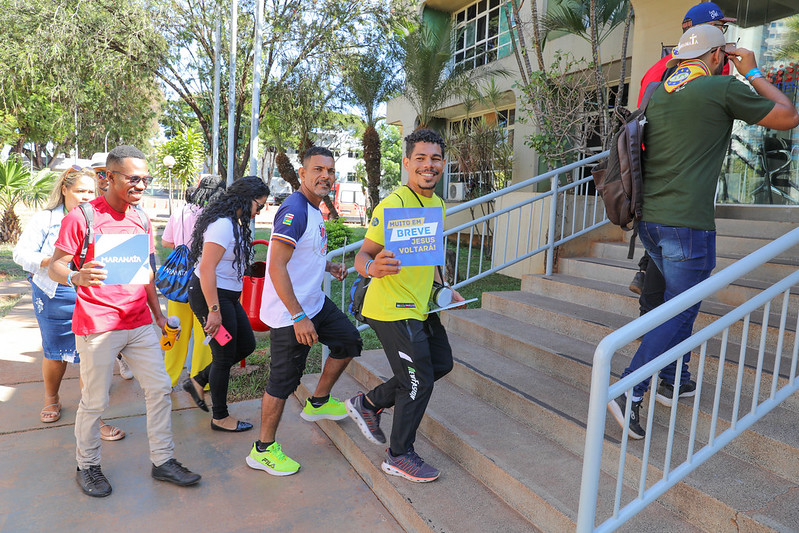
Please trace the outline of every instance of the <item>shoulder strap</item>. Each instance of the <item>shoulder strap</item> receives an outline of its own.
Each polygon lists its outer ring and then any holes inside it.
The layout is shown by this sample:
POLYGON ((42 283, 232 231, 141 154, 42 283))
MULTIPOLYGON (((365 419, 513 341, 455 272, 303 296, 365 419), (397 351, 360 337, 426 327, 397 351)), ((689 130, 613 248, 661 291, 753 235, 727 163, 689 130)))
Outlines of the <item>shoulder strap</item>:
POLYGON ((150 230, 150 221, 148 217, 142 208, 138 205, 134 205, 133 207, 140 219, 145 230, 145 232, 149 234, 150 230))
POLYGON ((649 101, 656 89, 660 86, 661 82, 650 82, 646 89, 639 108, 643 115, 648 105, 649 101))
POLYGON ((79 204, 79 208, 83 214, 86 221, 87 227, 86 235, 85 236, 77 265, 78 269, 82 268, 85 261, 88 250, 89 244, 93 239, 94 232, 93 227, 93 209, 90 203, 86 202, 79 204))

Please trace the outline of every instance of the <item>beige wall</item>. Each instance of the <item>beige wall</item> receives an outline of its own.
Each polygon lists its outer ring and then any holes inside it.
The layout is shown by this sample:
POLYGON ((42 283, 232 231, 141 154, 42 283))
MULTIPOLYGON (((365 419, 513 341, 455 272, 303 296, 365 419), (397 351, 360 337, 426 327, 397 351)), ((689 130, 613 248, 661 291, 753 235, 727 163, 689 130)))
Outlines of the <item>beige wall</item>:
MULTIPOLYGON (((527 252, 528 237, 530 244, 530 249, 534 249, 545 244, 549 225, 549 212, 551 198, 546 198, 533 204, 532 210, 528 207, 511 211, 508 215, 501 215, 496 221, 494 235, 494 265, 500 265, 506 261, 518 255, 522 255, 527 252)), ((526 274, 535 274, 545 272, 546 262, 546 254, 542 252, 502 270, 502 274, 518 278, 526 274)), ((497 211, 503 208, 523 201, 532 197, 535 193, 515 192, 499 198, 495 207, 497 211)))
POLYGON ((661 58, 661 43, 667 45, 676 45, 682 33, 681 24, 686 12, 699 0, 673 0, 666 2, 659 0, 632 0, 635 14, 635 31, 632 36, 634 53, 632 64, 630 102, 637 103, 641 80, 648 69, 661 58))

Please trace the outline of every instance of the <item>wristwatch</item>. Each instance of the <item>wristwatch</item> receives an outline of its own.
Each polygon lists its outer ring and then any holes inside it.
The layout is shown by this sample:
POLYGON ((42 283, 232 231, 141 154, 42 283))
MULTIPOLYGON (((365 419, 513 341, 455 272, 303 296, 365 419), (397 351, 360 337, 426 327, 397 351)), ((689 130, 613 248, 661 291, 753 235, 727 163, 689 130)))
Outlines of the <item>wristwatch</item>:
POLYGON ((219 312, 220 308, 218 303, 210 306, 209 311, 212 312, 219 312))

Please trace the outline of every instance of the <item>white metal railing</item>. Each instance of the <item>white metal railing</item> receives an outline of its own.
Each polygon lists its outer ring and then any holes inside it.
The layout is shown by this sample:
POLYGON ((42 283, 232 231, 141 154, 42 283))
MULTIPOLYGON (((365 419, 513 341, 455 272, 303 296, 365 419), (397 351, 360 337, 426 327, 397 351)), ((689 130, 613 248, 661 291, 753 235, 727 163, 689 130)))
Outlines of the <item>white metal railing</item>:
MULTIPOLYGON (((586 177, 575 179, 579 168, 594 164, 608 155, 606 151, 502 189, 447 210, 447 218, 468 210, 481 210, 484 214, 443 232, 446 239, 454 240, 455 248, 453 287, 459 288, 546 251, 546 274, 552 274, 554 248, 607 223, 604 206, 595 191, 589 192, 589 184, 594 180, 588 171, 586 177), (494 210, 496 199, 546 182, 550 190, 536 194, 498 210, 494 210), (567 177, 565 185, 560 183, 563 176, 567 177), (466 246, 460 246, 463 240, 467 241, 466 246), (527 234, 522 243, 521 234, 527 234), (520 221, 528 222, 523 228, 520 221)), ((327 253, 327 260, 343 260, 348 253, 359 250, 363 241, 358 241, 327 253)), ((333 278, 328 272, 324 279, 324 293, 331 295, 333 278)), ((347 283, 340 283, 342 307, 347 305, 347 283)), ((323 347, 323 361, 327 356, 327 348, 323 347)), ((367 329, 367 325, 359 324, 359 330, 367 329)), ((349 266, 348 273, 354 272, 354 266, 349 266)))
POLYGON ((611 385, 611 359, 636 339, 693 305, 711 296, 783 252, 799 244, 799 232, 797 228, 607 336, 598 345, 594 356, 577 531, 613 531, 681 480, 799 389, 797 366, 799 320, 788 314, 797 312, 797 296, 791 296, 791 288, 799 284, 799 271, 794 272, 712 322, 678 345, 611 385), (648 377, 652 379, 646 417, 645 439, 640 447, 628 450, 629 428, 624 428, 620 445, 603 456, 607 404, 627 392, 627 427, 633 387, 648 377), (679 390, 680 368, 684 354, 698 348, 699 358, 695 377, 696 391, 692 408, 677 401, 660 413, 656 411, 654 390, 660 370, 677 360, 675 390, 679 390), (617 478, 611 517, 597 517, 601 472, 617 478), (622 502, 624 483, 636 490, 630 502, 622 502), (777 308, 778 327, 769 327, 773 302, 777 308), (701 399, 710 404, 710 410, 700 410, 701 399), (732 344, 737 338, 739 342, 737 361, 732 344), (762 314, 760 327, 750 319, 762 314), (703 384, 713 388, 703 397, 703 384), (794 330, 787 329, 789 317, 794 330), (787 350, 792 336, 792 352, 787 350), (598 527, 596 519, 605 519, 598 527), (751 361, 754 349, 757 360, 751 361), (658 428, 653 422, 658 417, 658 428))

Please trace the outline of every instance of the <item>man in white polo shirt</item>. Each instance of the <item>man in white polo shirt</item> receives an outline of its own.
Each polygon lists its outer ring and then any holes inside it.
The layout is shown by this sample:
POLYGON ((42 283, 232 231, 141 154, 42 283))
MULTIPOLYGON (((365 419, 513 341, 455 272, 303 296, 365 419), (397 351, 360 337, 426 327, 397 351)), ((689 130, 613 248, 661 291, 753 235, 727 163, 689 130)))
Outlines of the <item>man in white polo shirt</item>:
POLYGON ((249 466, 279 476, 291 475, 299 471, 300 465, 282 452, 281 445, 274 440, 287 397, 295 391, 305 368, 307 355, 315 342, 321 342, 331 349, 313 397, 306 400, 301 416, 309 422, 323 419, 340 420, 348 417, 344 403, 330 395, 332 387, 353 357, 360 355, 362 346, 361 338, 351 321, 322 291, 323 272, 329 272, 339 280, 346 278, 347 270, 343 264, 326 261, 327 236, 319 205, 335 181, 335 161, 331 152, 324 147, 311 147, 305 152, 300 170, 301 188, 283 202, 275 215, 267 260, 267 271, 260 313, 261 320, 271 327, 271 344, 270 374, 263 400, 260 433, 246 460, 249 466))

